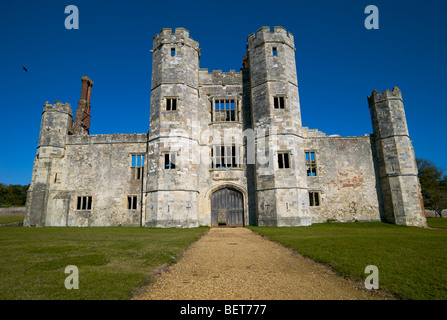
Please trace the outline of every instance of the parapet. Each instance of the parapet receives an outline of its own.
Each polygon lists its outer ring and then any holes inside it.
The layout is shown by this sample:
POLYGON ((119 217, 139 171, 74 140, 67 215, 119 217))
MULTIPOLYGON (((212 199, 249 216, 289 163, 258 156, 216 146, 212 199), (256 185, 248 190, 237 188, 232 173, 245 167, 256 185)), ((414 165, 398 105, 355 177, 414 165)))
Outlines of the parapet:
POLYGON ((402 97, 400 89, 398 87, 394 87, 392 91, 388 90, 388 89, 381 93, 374 89, 371 95, 372 96, 368 96, 368 102, 370 106, 375 103, 380 102, 387 100, 402 100, 402 97))
POLYGON ((163 28, 158 35, 153 36, 153 48, 152 52, 156 50, 163 44, 175 44, 186 45, 200 52, 200 47, 198 42, 192 39, 189 35, 189 31, 184 28, 176 28, 173 34, 172 28, 163 28))
POLYGON ((293 34, 287 31, 284 27, 280 26, 275 26, 272 33, 270 27, 265 26, 257 30, 257 34, 253 33, 248 36, 247 41, 247 48, 255 47, 263 43, 268 42, 279 42, 284 43, 288 45, 295 50, 294 43, 294 38, 293 34))
POLYGON ((199 69, 199 80, 202 85, 242 85, 242 72, 235 72, 235 70, 231 70, 228 72, 223 72, 220 70, 213 70, 210 74, 207 69, 199 69))
POLYGON ((66 145, 93 145, 100 144, 109 145, 118 144, 141 143, 147 143, 147 133, 131 133, 127 134, 109 134, 87 135, 71 135, 67 137, 66 145))
POLYGON ((46 103, 44 105, 43 112, 48 112, 46 111, 55 112, 66 113, 72 116, 73 114, 71 107, 72 106, 68 103, 62 104, 62 102, 60 101, 55 101, 55 104, 50 104, 47 100, 46 103))

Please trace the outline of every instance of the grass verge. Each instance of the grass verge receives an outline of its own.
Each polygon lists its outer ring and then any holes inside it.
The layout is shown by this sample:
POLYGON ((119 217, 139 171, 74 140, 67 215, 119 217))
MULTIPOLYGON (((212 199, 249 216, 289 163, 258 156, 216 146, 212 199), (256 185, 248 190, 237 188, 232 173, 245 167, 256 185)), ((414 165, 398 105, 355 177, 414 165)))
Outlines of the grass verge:
POLYGON ((427 223, 429 227, 434 228, 440 228, 447 229, 447 218, 427 218, 427 223))
POLYGON ((208 228, 204 227, 188 229, 172 229, 109 227, 75 228, 61 227, 29 228, 4 227, 0 229, 0 300, 17 299, 37 300, 70 299, 108 300, 129 299, 138 287, 149 280, 148 276, 161 265, 174 262, 179 253, 203 234, 208 228), (76 265, 79 271, 79 289, 66 290, 64 282, 69 275, 64 273, 67 265, 76 265))
POLYGON ((0 214, 0 225, 5 224, 13 223, 18 222, 23 222, 24 218, 24 214, 23 214, 17 213, 19 214, 0 214))
POLYGON ((357 280, 364 281, 369 274, 364 273, 366 265, 377 265, 379 272, 379 287, 388 291, 403 299, 425 300, 432 299, 447 299, 447 229, 427 229, 399 226, 377 222, 359 222, 357 223, 330 223, 316 224, 306 227, 248 227, 254 231, 273 240, 293 249, 301 254, 321 263, 329 265, 340 275, 357 280))

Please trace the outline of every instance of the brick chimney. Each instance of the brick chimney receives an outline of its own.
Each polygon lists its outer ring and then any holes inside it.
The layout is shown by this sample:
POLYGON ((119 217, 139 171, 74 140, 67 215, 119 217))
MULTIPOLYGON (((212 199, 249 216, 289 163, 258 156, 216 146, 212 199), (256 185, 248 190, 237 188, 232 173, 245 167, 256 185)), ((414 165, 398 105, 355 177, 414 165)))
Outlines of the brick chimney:
POLYGON ((73 134, 78 135, 89 135, 89 129, 91 116, 90 113, 91 107, 90 103, 91 93, 91 89, 93 85, 93 81, 91 81, 88 77, 84 76, 81 79, 82 84, 81 93, 80 99, 78 103, 78 107, 75 116, 75 120, 73 126, 73 134))

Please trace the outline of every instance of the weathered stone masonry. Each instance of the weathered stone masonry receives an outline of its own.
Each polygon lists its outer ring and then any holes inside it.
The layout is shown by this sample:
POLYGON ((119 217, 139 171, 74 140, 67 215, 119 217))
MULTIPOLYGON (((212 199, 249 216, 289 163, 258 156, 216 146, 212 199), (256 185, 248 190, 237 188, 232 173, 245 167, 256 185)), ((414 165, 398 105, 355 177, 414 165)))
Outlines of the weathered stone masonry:
POLYGON ((153 39, 153 54, 149 134, 89 135, 92 83, 88 77, 82 77, 81 95, 75 117, 70 105, 59 102, 44 105, 39 139, 31 184, 28 194, 25 226, 120 226, 177 227, 214 226, 218 225, 303 226, 326 221, 379 221, 412 226, 425 226, 414 152, 408 132, 401 93, 398 88, 381 93, 374 91, 368 99, 374 133, 356 137, 329 136, 317 130, 302 126, 295 58, 294 36, 282 27, 264 27, 247 37, 247 51, 240 70, 225 72, 200 68, 200 45, 182 28, 161 30, 153 39))

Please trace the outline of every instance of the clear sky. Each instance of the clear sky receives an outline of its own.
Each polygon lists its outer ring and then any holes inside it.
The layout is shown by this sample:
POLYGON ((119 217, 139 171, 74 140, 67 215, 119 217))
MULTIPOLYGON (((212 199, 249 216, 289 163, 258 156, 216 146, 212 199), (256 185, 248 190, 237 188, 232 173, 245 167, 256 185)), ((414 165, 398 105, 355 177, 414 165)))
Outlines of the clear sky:
POLYGON ((0 182, 8 184, 30 184, 39 133, 42 109, 45 101, 70 103, 74 113, 80 96, 81 76, 89 76, 94 82, 91 101, 92 108, 90 134, 113 133, 146 133, 149 125, 152 38, 163 28, 183 27, 189 30, 192 38, 200 43, 202 50, 200 67, 227 72, 231 69, 239 71, 246 48, 247 36, 263 26, 282 26, 294 34, 303 126, 329 133, 344 136, 359 136, 373 131, 366 97, 375 89, 381 91, 398 86, 402 91, 410 135, 417 157, 428 159, 447 170, 447 97, 446 92, 447 76, 447 0, 404 1, 388 0, 317 1, 303 0, 211 1, 178 0, 154 1, 115 0, 103 1, 45 0, 31 1, 1 1, 0 20, 1 47, 0 54, 0 109, 0 182), (379 12, 379 30, 367 30, 364 26, 366 5, 377 5, 379 12), (79 10, 79 30, 67 30, 63 24, 67 15, 64 11, 67 5, 76 5, 79 10))

